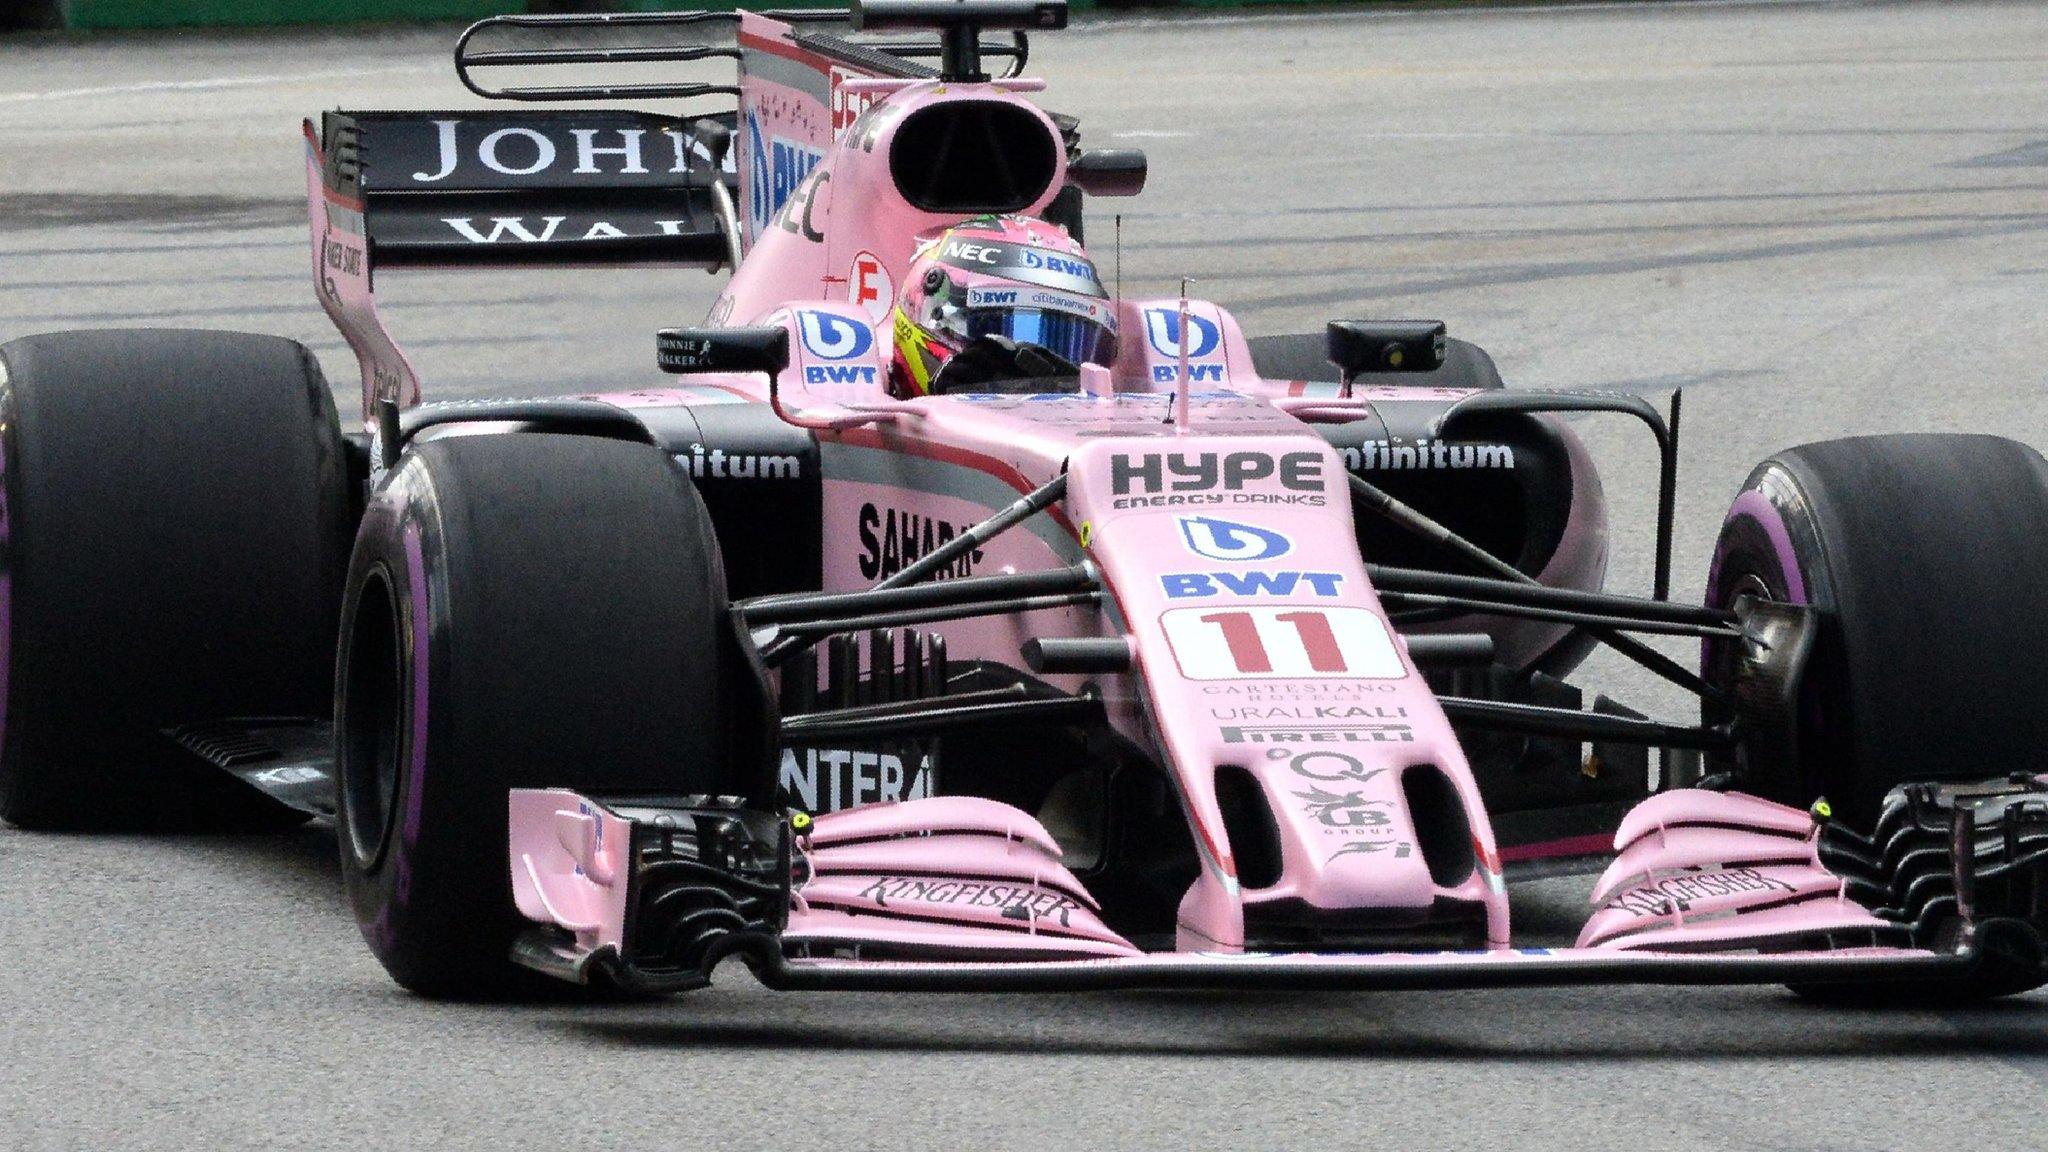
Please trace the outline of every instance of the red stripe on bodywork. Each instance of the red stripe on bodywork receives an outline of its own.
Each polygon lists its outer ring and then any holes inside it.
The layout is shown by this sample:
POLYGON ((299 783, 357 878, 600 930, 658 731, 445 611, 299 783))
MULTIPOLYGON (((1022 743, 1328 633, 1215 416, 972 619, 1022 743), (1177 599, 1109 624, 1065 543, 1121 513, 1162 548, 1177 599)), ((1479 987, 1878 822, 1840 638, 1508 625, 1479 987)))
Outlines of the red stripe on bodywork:
POLYGON ((826 70, 821 66, 822 58, 818 53, 809 52, 780 39, 771 39, 742 30, 737 36, 737 42, 743 48, 753 49, 802 63, 823 74, 826 70))
POLYGON ((1595 834, 1533 843, 1504 848, 1500 852, 1501 859, 1507 863, 1536 859, 1606 854, 1613 852, 1613 839, 1611 835, 1595 834))
MULTIPOLYGON (((996 457, 953 446, 913 440, 886 437, 875 429, 860 427, 821 435, 834 437, 841 443, 855 447, 867 448, 951 464, 984 473, 1011 487, 1021 495, 1028 494, 1039 487, 1013 465, 996 457)), ((1045 513, 1078 539, 1078 532, 1062 507, 1054 506, 1045 513)))

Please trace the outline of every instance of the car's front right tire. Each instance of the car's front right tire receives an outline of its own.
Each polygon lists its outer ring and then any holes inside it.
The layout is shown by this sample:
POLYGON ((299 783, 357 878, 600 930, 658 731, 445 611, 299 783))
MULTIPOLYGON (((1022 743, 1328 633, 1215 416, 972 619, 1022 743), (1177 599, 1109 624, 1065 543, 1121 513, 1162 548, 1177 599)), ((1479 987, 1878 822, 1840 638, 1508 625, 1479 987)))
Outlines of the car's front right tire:
POLYGON ((566 987, 512 964, 507 954, 523 923, 512 902, 507 857, 507 792, 519 787, 567 787, 599 795, 745 795, 765 776, 765 699, 733 633, 712 525, 690 480, 662 452, 642 444, 577 436, 522 434, 448 437, 414 448, 371 497, 350 567, 336 677, 337 838, 349 899, 367 942, 396 982, 420 994, 452 998, 520 998, 566 987))

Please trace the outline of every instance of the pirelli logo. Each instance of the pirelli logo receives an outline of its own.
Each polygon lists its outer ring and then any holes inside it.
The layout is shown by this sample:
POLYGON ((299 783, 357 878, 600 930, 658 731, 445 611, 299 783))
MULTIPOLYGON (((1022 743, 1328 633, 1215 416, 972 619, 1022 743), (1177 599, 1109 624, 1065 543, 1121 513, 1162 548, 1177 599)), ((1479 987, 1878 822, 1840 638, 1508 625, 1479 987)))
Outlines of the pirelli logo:
POLYGON ((1410 727, 1404 724, 1336 725, 1271 724, 1267 725, 1228 725, 1220 727, 1224 742, 1235 744, 1272 744, 1279 745, 1412 742, 1414 738, 1410 727))

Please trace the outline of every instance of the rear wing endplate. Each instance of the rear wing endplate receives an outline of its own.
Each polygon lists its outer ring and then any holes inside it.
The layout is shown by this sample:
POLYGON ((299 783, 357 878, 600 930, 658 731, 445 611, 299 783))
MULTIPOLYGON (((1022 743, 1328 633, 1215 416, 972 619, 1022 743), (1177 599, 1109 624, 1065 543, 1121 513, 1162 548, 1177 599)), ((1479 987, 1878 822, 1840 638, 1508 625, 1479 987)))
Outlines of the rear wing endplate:
POLYGON ((309 204, 316 277, 322 304, 362 362, 366 417, 380 400, 408 407, 420 400, 417 376, 375 315, 374 273, 387 268, 652 264, 717 270, 730 264, 733 243, 729 172, 723 171, 731 116, 689 122, 647 113, 596 109, 442 112, 330 112, 317 130, 306 122, 309 204))

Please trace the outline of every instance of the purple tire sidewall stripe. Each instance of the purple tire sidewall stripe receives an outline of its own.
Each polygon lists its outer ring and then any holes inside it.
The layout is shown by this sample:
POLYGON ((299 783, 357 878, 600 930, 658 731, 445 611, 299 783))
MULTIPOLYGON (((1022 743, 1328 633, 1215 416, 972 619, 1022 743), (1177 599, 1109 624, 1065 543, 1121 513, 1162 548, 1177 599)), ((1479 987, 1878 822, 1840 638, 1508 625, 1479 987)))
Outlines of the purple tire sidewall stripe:
POLYGON ((410 759, 412 771, 406 801, 403 832, 405 844, 409 846, 417 842, 420 825, 428 739, 428 681, 431 613, 429 603, 421 532, 417 523, 407 522, 404 533, 411 605, 411 648, 412 702, 410 759))
POLYGON ((403 530, 410 610, 411 720, 409 736, 410 769, 395 864, 394 902, 400 905, 410 902, 410 857, 420 834, 428 744, 428 707, 431 619, 421 527, 417 521, 407 518, 403 530))
MULTIPOLYGON (((1727 517, 1729 521, 1746 516, 1757 523, 1772 546, 1786 590, 1788 602, 1799 605, 1810 604, 1805 580, 1790 538, 1790 532, 1778 507, 1759 488, 1751 487, 1743 491, 1733 503, 1727 517)), ((1717 582, 1722 556, 1716 555, 1710 585, 1717 582)))

